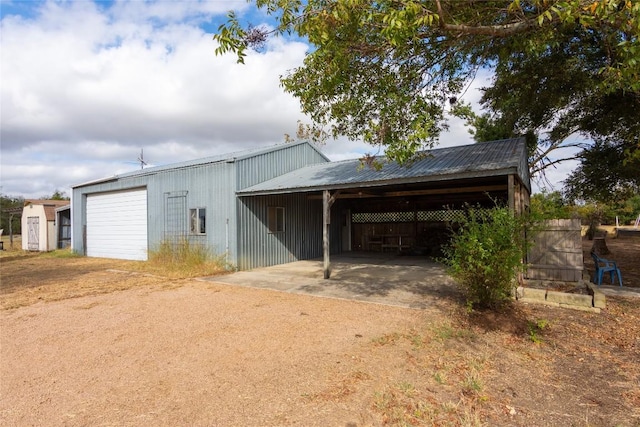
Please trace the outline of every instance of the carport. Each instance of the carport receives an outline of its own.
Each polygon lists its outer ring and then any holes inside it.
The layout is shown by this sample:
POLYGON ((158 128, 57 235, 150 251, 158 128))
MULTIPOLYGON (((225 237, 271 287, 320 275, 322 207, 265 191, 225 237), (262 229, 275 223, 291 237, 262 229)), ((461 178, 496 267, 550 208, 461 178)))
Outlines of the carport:
MULTIPOLYGON (((487 207, 499 203, 507 204, 516 213, 526 211, 529 205, 530 183, 525 138, 516 138, 433 150, 423 153, 414 162, 402 166, 379 158, 382 168, 363 166, 359 160, 323 163, 302 168, 237 192, 240 198, 280 195, 304 195, 307 201, 322 201, 322 246, 324 279, 329 278, 331 273, 330 255, 353 253, 376 255, 385 253, 427 257, 439 256, 441 245, 447 241, 448 230, 469 206, 487 207)), ((312 234, 317 224, 306 224, 307 229, 294 230, 302 241, 306 233, 312 234)))

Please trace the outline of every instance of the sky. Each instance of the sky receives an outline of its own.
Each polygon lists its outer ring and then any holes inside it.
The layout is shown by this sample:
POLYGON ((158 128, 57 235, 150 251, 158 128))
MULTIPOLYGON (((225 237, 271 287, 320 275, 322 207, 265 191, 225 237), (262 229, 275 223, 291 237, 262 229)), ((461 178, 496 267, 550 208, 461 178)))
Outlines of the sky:
MULTIPOLYGON (((280 88, 279 77, 302 63, 309 46, 299 39, 271 38, 262 52, 249 52, 244 65, 238 65, 233 55, 216 56, 213 34, 231 9, 256 26, 270 21, 263 13, 243 0, 187 1, 68 1, 0 0, 0 194, 36 199, 62 190, 69 196, 73 185, 138 169, 141 149, 149 166, 160 165, 282 143, 286 133, 294 135, 298 122, 311 123, 301 112, 298 101, 280 88)), ((356 158, 377 149, 361 143, 341 139, 327 142, 321 149, 332 160, 356 158)), ((438 147, 474 143, 460 119, 450 122, 450 131, 441 135, 438 147)), ((476 106, 489 76, 473 81, 463 98, 476 106)), ((559 183, 574 166, 575 162, 561 165, 547 174, 547 179, 559 189, 559 183)))

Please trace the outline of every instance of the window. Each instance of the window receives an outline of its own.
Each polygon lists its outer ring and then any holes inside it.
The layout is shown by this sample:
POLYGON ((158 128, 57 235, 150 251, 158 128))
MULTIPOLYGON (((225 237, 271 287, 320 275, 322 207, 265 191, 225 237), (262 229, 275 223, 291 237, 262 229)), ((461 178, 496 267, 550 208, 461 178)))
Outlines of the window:
POLYGON ((268 224, 269 232, 272 233, 284 232, 284 207, 268 207, 268 224))
POLYGON ((196 208, 194 209, 190 209, 190 234, 206 234, 206 208, 196 208))

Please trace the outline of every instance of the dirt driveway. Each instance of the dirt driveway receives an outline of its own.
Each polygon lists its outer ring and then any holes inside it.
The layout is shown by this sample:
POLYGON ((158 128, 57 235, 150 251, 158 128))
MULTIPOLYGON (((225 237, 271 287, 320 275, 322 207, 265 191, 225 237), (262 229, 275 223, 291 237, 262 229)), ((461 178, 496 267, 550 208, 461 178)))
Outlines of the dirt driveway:
POLYGON ((640 420, 640 299, 613 298, 600 315, 521 304, 509 312, 466 315, 454 298, 442 298, 420 310, 349 300, 317 297, 203 281, 166 279, 124 272, 110 261, 81 258, 53 260, 41 256, 1 260, 3 309, 0 313, 0 425, 53 425, 354 426, 397 425, 636 426, 640 420), (60 294, 66 283, 73 283, 74 293, 60 294))

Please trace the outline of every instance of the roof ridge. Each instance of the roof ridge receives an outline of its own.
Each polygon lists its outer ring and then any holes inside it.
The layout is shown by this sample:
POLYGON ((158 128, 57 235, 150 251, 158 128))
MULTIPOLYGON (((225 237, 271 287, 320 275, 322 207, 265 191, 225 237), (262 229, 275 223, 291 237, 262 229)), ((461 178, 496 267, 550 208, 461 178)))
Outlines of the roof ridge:
MULTIPOLYGON (((466 150, 473 146, 479 146, 482 144, 495 143, 514 142, 520 140, 524 140, 524 137, 515 137, 513 138, 505 138, 497 140, 474 142, 470 144, 457 145, 453 146, 442 147, 438 147, 417 151, 415 155, 429 154, 435 151, 454 150, 466 150)), ((335 161, 330 162, 332 163, 339 163, 360 160, 368 154, 366 153, 359 158, 346 159, 335 161)), ((374 159, 384 159, 388 157, 383 154, 379 155, 373 156, 374 159)))
POLYGON ((287 148, 299 145, 307 144, 322 154, 314 145, 306 141, 300 141, 292 143, 280 143, 263 147, 257 147, 226 153, 188 160, 180 162, 170 163, 154 166, 146 169, 119 174, 114 175, 114 177, 120 177, 139 174, 146 172, 152 172, 157 168, 174 168, 184 166, 184 167, 201 165, 211 163, 215 163, 232 161, 245 159, 254 156, 277 151, 287 148))
POLYGON ((24 199, 24 205, 30 204, 51 205, 58 205, 62 206, 65 204, 70 204, 70 200, 65 200, 45 199, 24 199))
POLYGON ((177 162, 158 165, 139 170, 130 171, 86 182, 72 186, 74 188, 125 178, 155 173, 168 169, 186 168, 215 163, 229 162, 246 159, 251 157, 269 153, 301 145, 307 144, 326 159, 328 163, 330 160, 316 145, 306 141, 298 141, 294 142, 289 142, 279 143, 267 146, 248 148, 243 150, 215 155, 177 162))

